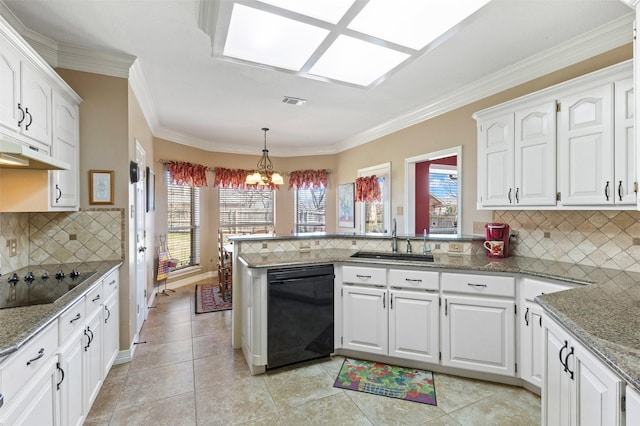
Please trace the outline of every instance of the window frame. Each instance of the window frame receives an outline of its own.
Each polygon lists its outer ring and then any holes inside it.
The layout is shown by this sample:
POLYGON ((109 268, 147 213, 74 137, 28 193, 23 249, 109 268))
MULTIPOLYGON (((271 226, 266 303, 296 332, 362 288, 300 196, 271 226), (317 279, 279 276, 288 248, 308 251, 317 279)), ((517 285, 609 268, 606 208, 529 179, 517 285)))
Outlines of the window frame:
MULTIPOLYGON (((240 188, 222 188, 218 187, 218 212, 219 210, 218 225, 219 229, 226 235, 237 235, 261 233, 274 233, 276 222, 276 201, 275 190, 266 189, 240 188), (252 221, 240 222, 228 220, 223 222, 225 215, 235 213, 237 218, 238 207, 226 209, 222 207, 227 203, 223 202, 223 198, 232 198, 224 196, 226 191, 237 191, 240 193, 260 193, 258 194, 270 193, 270 199, 271 209, 265 208, 271 217, 264 221, 252 221)), ((248 210, 246 214, 254 213, 255 209, 251 207, 244 207, 248 210)), ((248 203, 244 200, 238 200, 236 204, 248 203)))
POLYGON ((175 252, 178 250, 171 250, 171 234, 188 230, 189 236, 189 261, 185 264, 178 263, 174 270, 180 270, 191 267, 200 266, 200 245, 201 237, 200 233, 201 227, 201 199, 200 188, 187 185, 178 185, 171 183, 170 173, 167 169, 166 174, 167 196, 167 239, 166 237, 167 250, 172 258, 179 259, 182 263, 185 258, 178 257, 175 252), (188 226, 171 226, 172 203, 172 198, 177 198, 171 195, 171 191, 173 187, 181 187, 188 188, 189 208, 189 214, 190 218, 188 226))
MULTIPOLYGON (((304 234, 321 233, 326 232, 327 204, 327 192, 326 188, 315 188, 311 189, 308 188, 296 189, 294 193, 294 234, 304 234), (322 210, 322 213, 311 213, 314 214, 318 214, 322 216, 322 220, 318 222, 300 222, 299 220, 301 215, 299 210, 300 192, 303 191, 312 193, 315 192, 322 192, 322 206, 317 210, 322 210), (322 228, 312 231, 306 230, 301 232, 300 227, 317 227, 322 228)), ((305 212, 308 216, 309 212, 305 212)))

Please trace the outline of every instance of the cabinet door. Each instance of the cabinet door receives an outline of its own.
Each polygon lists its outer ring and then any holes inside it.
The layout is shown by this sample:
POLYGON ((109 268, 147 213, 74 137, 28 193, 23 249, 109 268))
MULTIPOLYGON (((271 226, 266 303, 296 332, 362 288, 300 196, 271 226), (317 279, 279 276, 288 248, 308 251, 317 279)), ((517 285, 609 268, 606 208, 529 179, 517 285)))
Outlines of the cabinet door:
POLYGON ((570 377, 565 370, 565 360, 569 354, 570 338, 560 327, 545 317, 543 321, 543 328, 545 344, 544 355, 543 385, 541 390, 542 396, 542 424, 549 426, 565 426, 570 424, 571 416, 571 396, 570 377))
POLYGON ((60 367, 64 372, 64 377, 59 386, 60 403, 61 421, 63 425, 82 425, 86 416, 87 397, 84 393, 83 378, 84 352, 84 347, 86 343, 82 333, 77 333, 62 347, 59 356, 60 367))
POLYGON ((550 101, 543 104, 515 111, 515 183, 514 202, 518 205, 556 205, 556 101, 550 101))
POLYGON ((390 294, 389 307, 389 355, 397 357, 438 363, 439 351, 439 298, 438 294, 412 291, 392 290, 390 294))
POLYGON ((84 352, 85 360, 84 364, 85 368, 84 374, 85 378, 85 394, 87 397, 87 403, 86 410, 88 411, 93 403, 98 394, 104 378, 103 345, 102 309, 98 309, 89 319, 86 326, 85 331, 86 340, 83 348, 84 352))
POLYGON ((637 157, 636 143, 634 137, 634 125, 635 109, 633 80, 631 78, 615 82, 615 130, 614 143, 615 149, 614 153, 615 157, 615 204, 620 205, 635 205, 637 197, 635 190, 635 184, 637 181, 636 171, 637 157))
POLYGON ((572 410, 575 414, 571 424, 577 426, 596 425, 603 426, 618 425, 622 424, 622 416, 620 404, 623 386, 623 381, 601 362, 593 356, 583 347, 574 341, 572 347, 575 355, 569 358, 568 366, 575 382, 575 390, 572 400, 572 410))
POLYGON ((71 165, 70 170, 64 170, 50 171, 49 183, 50 187, 50 206, 52 210, 77 210, 79 206, 79 114, 78 107, 65 100, 62 96, 54 93, 53 143, 51 153, 54 158, 67 162, 71 165))
POLYGON ((640 424, 640 393, 633 389, 628 386, 626 388, 626 425, 630 426, 640 424))
POLYGON ((387 355, 388 351, 388 326, 387 311, 388 295, 385 289, 348 286, 343 286, 343 348, 366 352, 387 355))
POLYGON ((21 103, 26 113, 26 117, 20 127, 20 132, 32 140, 41 143, 48 148, 52 143, 52 89, 43 76, 42 76, 29 65, 22 61, 21 68, 21 103))
POLYGON ((542 387, 544 365, 544 336, 542 322, 542 310, 540 306, 535 303, 529 302, 525 302, 520 331, 521 377, 525 380, 537 386, 542 387))
POLYGON ((446 295, 441 315, 442 331, 442 361, 443 365, 505 375, 515 375, 515 324, 514 315, 515 305, 513 301, 509 301, 489 298, 481 298, 446 295))
POLYGON ((119 313, 118 294, 117 293, 111 295, 104 305, 104 372, 104 377, 106 377, 118 354, 119 350, 119 325, 118 323, 119 313))
POLYGON ((561 160, 561 196, 563 205, 574 205, 613 204, 615 199, 613 143, 613 84, 606 84, 562 99, 559 127, 559 140, 561 160))
POLYGON ((12 401, 11 408, 0 415, 0 425, 5 426, 23 425, 27 426, 36 425, 51 425, 55 426, 61 424, 58 415, 56 385, 58 378, 55 358, 51 358, 42 368, 38 375, 25 385, 24 392, 19 395, 19 401, 12 401))
POLYGON ((16 53, 14 49, 5 39, 0 37, 0 126, 13 132, 17 132, 18 128, 18 123, 21 117, 18 107, 20 100, 20 56, 16 53))
POLYGON ((484 119, 479 123, 478 134, 478 168, 480 204, 484 207, 497 206, 509 206, 513 204, 515 194, 513 189, 514 177, 514 115, 510 113, 497 117, 484 119))

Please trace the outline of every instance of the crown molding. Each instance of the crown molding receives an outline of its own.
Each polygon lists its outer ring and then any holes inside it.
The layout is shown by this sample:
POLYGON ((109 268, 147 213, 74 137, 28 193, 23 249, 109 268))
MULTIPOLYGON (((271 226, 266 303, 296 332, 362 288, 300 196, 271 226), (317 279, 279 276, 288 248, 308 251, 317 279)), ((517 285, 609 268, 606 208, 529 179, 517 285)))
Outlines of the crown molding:
POLYGON ((160 126, 157 116, 157 110, 154 103, 149 89, 143 74, 140 64, 140 60, 136 59, 130 67, 128 76, 129 80, 129 84, 148 124, 153 135, 156 136, 157 130, 160 126))
POLYGON ((621 1, 629 6, 634 9, 636 9, 640 3, 640 0, 621 0, 621 1))
POLYGON ((390 134, 508 89, 616 48, 633 41, 633 31, 634 13, 630 13, 579 37, 573 39, 517 63, 500 71, 461 88, 415 110, 345 140, 335 145, 335 152, 341 152, 390 134))

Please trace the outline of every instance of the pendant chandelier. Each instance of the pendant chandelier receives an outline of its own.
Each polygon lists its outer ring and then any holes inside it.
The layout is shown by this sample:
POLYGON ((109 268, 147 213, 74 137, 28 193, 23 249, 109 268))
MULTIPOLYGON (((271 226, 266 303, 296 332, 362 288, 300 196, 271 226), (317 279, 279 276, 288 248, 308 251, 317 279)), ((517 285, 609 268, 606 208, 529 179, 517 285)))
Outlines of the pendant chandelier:
POLYGON ((266 134, 269 128, 264 128, 260 129, 264 132, 264 148, 262 151, 262 156, 257 165, 257 170, 247 176, 245 183, 252 185, 256 184, 259 185, 270 185, 268 184, 280 185, 284 183, 283 178, 279 173, 273 171, 273 165, 271 160, 269 157, 269 152, 266 146, 266 134))

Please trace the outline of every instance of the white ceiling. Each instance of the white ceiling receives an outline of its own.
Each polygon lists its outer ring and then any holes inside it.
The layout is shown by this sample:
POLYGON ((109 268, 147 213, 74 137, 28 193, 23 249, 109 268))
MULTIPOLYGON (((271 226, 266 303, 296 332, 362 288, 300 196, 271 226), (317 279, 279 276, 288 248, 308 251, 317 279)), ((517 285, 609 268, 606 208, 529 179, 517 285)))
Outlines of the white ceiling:
POLYGON ((362 88, 314 80, 287 73, 226 61, 212 56, 212 35, 216 32, 215 16, 226 9, 230 0, 123 0, 4 0, 0 13, 39 50, 57 50, 57 57, 42 54, 54 66, 118 75, 118 69, 137 58, 131 72, 131 82, 155 136, 214 151, 259 154, 263 143, 262 127, 270 127, 267 142, 271 155, 278 156, 334 153, 366 142, 444 112, 631 41, 633 13, 621 0, 494 0, 431 45, 425 54, 373 88, 362 88), (308 99, 304 106, 287 105, 281 102, 284 95, 308 99))

